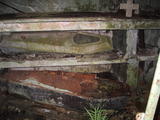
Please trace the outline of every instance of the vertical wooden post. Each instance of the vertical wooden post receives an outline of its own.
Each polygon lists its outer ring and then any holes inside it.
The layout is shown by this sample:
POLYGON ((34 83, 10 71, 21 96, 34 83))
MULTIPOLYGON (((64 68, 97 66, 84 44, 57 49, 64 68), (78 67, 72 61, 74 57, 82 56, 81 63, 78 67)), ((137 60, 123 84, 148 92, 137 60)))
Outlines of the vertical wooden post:
POLYGON ((138 84, 139 72, 138 73, 139 69, 139 63, 136 59, 133 59, 129 60, 129 62, 127 68, 127 79, 126 83, 130 86, 131 90, 135 90, 136 89, 138 84))
MULTIPOLYGON (((128 63, 127 74, 127 79, 126 83, 132 88, 130 89, 136 89, 137 87, 138 79, 139 63, 136 59, 130 59, 128 63)), ((136 56, 137 52, 137 48, 138 36, 138 30, 128 30, 127 33, 127 41, 126 39, 127 45, 126 53, 125 57, 128 58, 132 58, 132 57, 136 56)))
POLYGON ((127 31, 126 35, 127 33, 126 38, 127 39, 126 42, 127 42, 126 55, 124 56, 129 57, 131 57, 136 55, 137 54, 137 50, 138 36, 138 30, 127 30, 127 31))
POLYGON ((153 120, 156 109, 158 102, 160 94, 160 53, 159 56, 155 72, 154 77, 152 84, 152 85, 148 101, 145 114, 145 119, 143 120, 153 120))

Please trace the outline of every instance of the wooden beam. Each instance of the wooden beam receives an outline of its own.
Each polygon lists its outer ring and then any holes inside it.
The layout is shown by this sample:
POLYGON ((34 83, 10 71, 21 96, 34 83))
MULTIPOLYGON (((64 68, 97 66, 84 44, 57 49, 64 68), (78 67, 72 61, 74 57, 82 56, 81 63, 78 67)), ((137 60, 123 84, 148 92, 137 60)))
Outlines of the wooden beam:
POLYGON ((137 48, 138 38, 138 30, 128 30, 126 34, 126 38, 127 36, 126 41, 127 44, 126 55, 124 56, 128 57, 132 57, 136 56, 137 52, 137 48))
POLYGON ((7 68, 22 67, 39 67, 50 66, 54 67, 53 66, 55 67, 60 66, 58 67, 63 66, 73 66, 77 65, 75 66, 86 65, 95 65, 106 64, 121 63, 126 63, 127 61, 123 59, 109 60, 101 60, 95 61, 97 60, 93 61, 80 61, 74 58, 70 59, 72 58, 68 59, 60 59, 56 60, 54 59, 46 60, 42 60, 28 61, 30 60, 26 61, 1 61, 0 64, 0 68, 7 68))
POLYGON ((109 30, 122 29, 126 30, 131 29, 159 29, 160 27, 160 20, 158 19, 123 19, 117 18, 119 19, 114 18, 98 17, 76 17, 70 18, 66 17, 68 18, 55 18, 37 19, 25 19, 7 20, 0 20, 0 32, 16 32, 35 31, 56 31, 75 30, 104 30, 108 29, 109 30))
POLYGON ((159 56, 155 72, 153 81, 149 97, 146 109, 145 116, 144 120, 153 120, 154 116, 157 106, 160 94, 160 54, 159 56))
MULTIPOLYGON (((126 63, 131 63, 130 58, 126 58, 127 59, 122 58, 110 59, 99 58, 99 59, 91 57, 85 58, 69 58, 53 59, 49 58, 51 59, 33 60, 17 60, 11 59, 7 60, 0 58, 0 68, 17 68, 32 67, 70 67, 68 68, 75 66, 83 66, 100 65, 109 64, 126 63)), ((138 61, 156 61, 157 56, 156 55, 154 56, 136 56, 135 58, 131 58, 132 59, 136 59, 138 61)), ((53 68, 55 69, 57 68, 53 68)), ((65 68, 64 69, 65 71, 65 68)))
POLYGON ((52 88, 48 86, 42 87, 28 85, 24 83, 10 82, 12 81, 8 82, 7 80, 0 79, 0 90, 3 91, 8 91, 11 93, 21 95, 33 101, 44 103, 46 103, 50 105, 54 105, 66 108, 69 108, 77 110, 84 110, 85 107, 89 107, 90 104, 103 104, 103 107, 106 109, 120 109, 124 108, 127 104, 128 98, 127 96, 121 96, 109 98, 101 99, 99 99, 88 97, 79 96, 73 93, 62 92, 55 90, 52 88), (60 98, 62 99, 57 99, 60 98), (71 101, 73 102, 70 102, 71 101))
MULTIPOLYGON (((132 90, 135 90, 137 87, 138 83, 138 79, 139 75, 138 77, 139 61, 136 59, 132 59, 128 60, 129 65, 128 63, 127 74, 127 81, 126 81, 129 86, 130 86, 132 90)), ((127 46, 126 53, 125 57, 130 58, 135 58, 135 57, 137 53, 137 49, 138 35, 138 30, 128 30, 126 34, 127 38, 127 46)))
POLYGON ((64 66, 58 67, 60 66, 54 67, 49 67, 51 66, 45 67, 29 67, 25 68, 27 67, 22 68, 24 67, 16 68, 10 68, 10 70, 21 71, 21 70, 24 71, 22 70, 27 71, 36 71, 34 70, 39 71, 61 71, 72 72, 87 73, 95 73, 106 72, 110 72, 111 70, 111 65, 87 65, 83 66, 85 65, 81 65, 79 66, 64 66))

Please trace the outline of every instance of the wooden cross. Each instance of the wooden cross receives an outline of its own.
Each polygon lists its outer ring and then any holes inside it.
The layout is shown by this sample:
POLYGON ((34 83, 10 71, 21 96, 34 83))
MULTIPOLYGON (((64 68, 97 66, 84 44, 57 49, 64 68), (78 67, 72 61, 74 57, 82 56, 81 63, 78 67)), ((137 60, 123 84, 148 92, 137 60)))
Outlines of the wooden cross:
POLYGON ((133 0, 128 0, 127 3, 124 3, 120 4, 120 9, 125 9, 126 11, 126 17, 132 17, 132 11, 135 10, 136 10, 137 15, 139 12, 139 4, 133 4, 133 0))

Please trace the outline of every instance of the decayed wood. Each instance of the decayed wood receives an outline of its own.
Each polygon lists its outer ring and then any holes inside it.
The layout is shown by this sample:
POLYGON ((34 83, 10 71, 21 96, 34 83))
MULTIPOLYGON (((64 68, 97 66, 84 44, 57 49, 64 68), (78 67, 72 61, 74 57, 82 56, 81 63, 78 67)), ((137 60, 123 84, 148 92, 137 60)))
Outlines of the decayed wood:
POLYGON ((28 61, 8 61, 8 62, 6 61, 0 62, 0 68, 6 68, 21 67, 35 67, 50 66, 57 66, 55 67, 60 66, 58 67, 63 66, 73 66, 78 65, 76 66, 85 65, 95 65, 106 64, 121 63, 126 63, 126 60, 122 59, 112 60, 103 60, 95 61, 97 60, 93 61, 78 61, 78 60, 74 58, 72 59, 67 59, 57 60, 53 59, 49 60, 44 60, 28 61))
MULTIPOLYGON (((133 90, 137 88, 138 83, 138 79, 139 75, 138 77, 139 62, 137 59, 133 59, 132 61, 132 59, 128 61, 129 65, 128 63, 127 72, 127 81, 126 81, 129 86, 130 84, 130 86, 132 89, 133 90)), ((127 46, 126 53, 125 58, 126 56, 130 58, 135 57, 137 53, 137 49, 138 35, 138 30, 128 30, 126 34, 128 35, 126 35, 127 37, 127 46)))
POLYGON ((1 20, 0 23, 0 32, 15 32, 34 31, 55 31, 74 30, 101 30, 110 29, 108 30, 117 29, 159 29, 160 27, 160 20, 158 19, 152 20, 154 19, 121 19, 101 17, 76 17, 70 18, 66 17, 68 18, 55 18, 37 19, 26 19, 8 20, 1 20))
POLYGON ((77 120, 84 120, 83 117, 84 119, 83 113, 67 109, 61 107, 53 106, 55 105, 50 105, 34 102, 25 98, 24 98, 21 96, 16 95, 12 94, 7 94, 4 92, 0 92, 1 96, 0 103, 0 115, 2 120, 9 119, 17 118, 34 119, 52 119, 54 118, 56 120, 68 120, 72 119, 77 120), (7 115, 8 116, 3 115, 7 113, 7 115), (9 115, 8 114, 12 114, 11 116, 9 115))
POLYGON ((48 89, 41 88, 28 86, 18 83, 12 82, 8 82, 5 80, 0 79, 0 90, 6 91, 4 90, 6 90, 12 93, 24 96, 29 99, 34 101, 48 104, 53 105, 60 106, 65 108, 69 108, 77 110, 84 110, 84 108, 89 107, 90 104, 94 105, 95 104, 102 104, 104 108, 109 109, 120 109, 124 107, 125 107, 126 104, 128 99, 126 98, 129 98, 125 96, 110 98, 102 99, 98 99, 90 98, 79 96, 74 95, 61 92, 58 92, 48 89))
POLYGON ((86 66, 82 65, 84 66, 69 66, 53 67, 32 67, 22 68, 24 67, 18 68, 10 68, 10 70, 14 70, 19 71, 23 70, 28 71, 36 71, 34 70, 39 71, 47 71, 45 70, 50 71, 62 71, 73 72, 88 73, 94 73, 107 72, 108 70, 108 73, 111 69, 111 65, 84 65, 86 66))
POLYGON ((123 59, 116 54, 117 53, 111 52, 105 52, 107 53, 102 53, 86 55, 81 55, 63 54, 41 54, 43 55, 30 54, 24 55, 24 54, 17 56, 19 55, 14 56, 2 57, 0 59, 0 68, 5 68, 22 67, 58 67, 76 66, 99 65, 117 63, 125 62, 127 61, 123 59))
MULTIPOLYGON (((157 56, 156 54, 154 55, 139 56, 135 56, 131 58, 127 58, 120 57, 115 54, 110 54, 112 55, 106 54, 100 54, 82 55, 83 56, 79 55, 75 56, 69 55, 54 54, 48 57, 48 55, 40 56, 36 56, 35 54, 31 54, 31 55, 22 56, 22 58, 18 56, 9 56, 8 58, 2 57, 0 57, 0 68, 15 68, 34 67, 42 67, 42 69, 45 67, 44 70, 47 67, 51 67, 46 69, 62 70, 66 70, 75 66, 76 66, 78 67, 73 70, 76 70, 80 72, 85 71, 92 72, 92 71, 97 68, 93 65, 98 65, 122 63, 130 63, 129 59, 136 59, 139 61, 151 61, 156 60, 157 56), (81 68, 82 68, 84 69, 82 70, 81 68), (93 70, 90 69, 93 68, 93 70), (80 67, 77 66, 82 66, 80 67), (54 67, 56 68, 51 68, 54 67), (92 66, 94 67, 91 67, 92 66), (91 70, 88 70, 89 69, 91 70)), ((103 66, 104 69, 108 67, 103 66)), ((37 69, 41 69, 41 68, 37 68, 37 69)), ((99 72, 98 68, 96 71, 98 70, 99 72)), ((72 69, 71 70, 72 72, 72 69)))

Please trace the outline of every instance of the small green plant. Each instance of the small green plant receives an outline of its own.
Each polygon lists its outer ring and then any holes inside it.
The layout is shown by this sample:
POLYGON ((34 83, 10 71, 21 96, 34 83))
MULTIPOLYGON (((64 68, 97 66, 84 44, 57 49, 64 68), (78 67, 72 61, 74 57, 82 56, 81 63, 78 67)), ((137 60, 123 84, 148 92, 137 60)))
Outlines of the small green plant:
POLYGON ((89 117, 89 120, 110 120, 107 118, 108 117, 104 115, 105 110, 98 106, 96 107, 92 107, 91 109, 87 109, 85 108, 86 111, 89 117))

